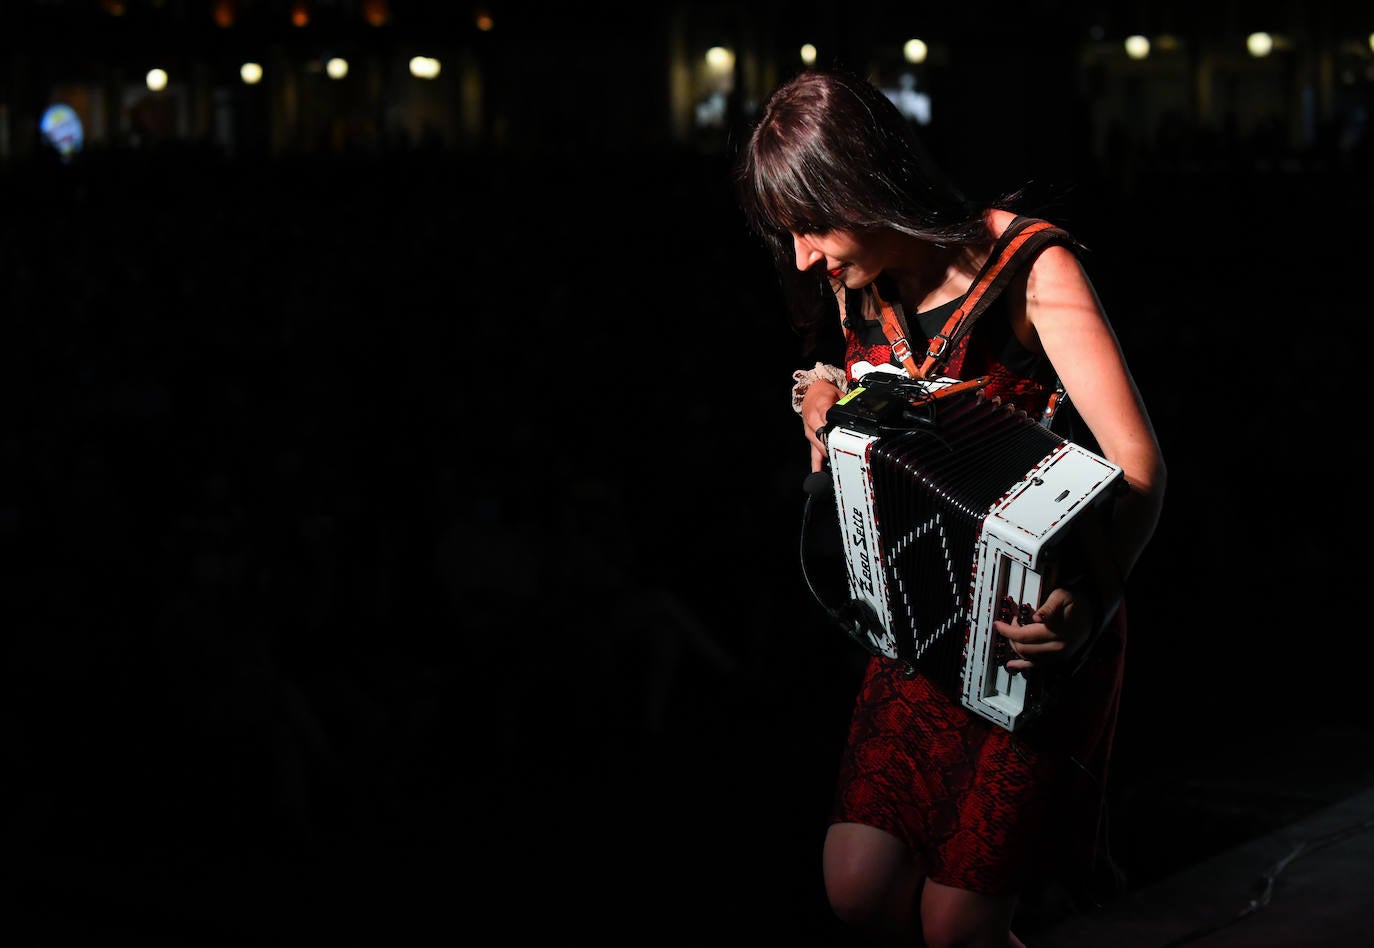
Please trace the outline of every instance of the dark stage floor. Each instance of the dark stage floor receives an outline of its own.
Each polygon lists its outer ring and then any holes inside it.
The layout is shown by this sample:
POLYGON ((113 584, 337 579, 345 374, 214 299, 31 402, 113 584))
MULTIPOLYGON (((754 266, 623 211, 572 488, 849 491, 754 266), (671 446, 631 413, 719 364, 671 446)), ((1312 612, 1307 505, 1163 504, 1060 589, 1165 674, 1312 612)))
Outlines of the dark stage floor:
MULTIPOLYGON (((1369 874, 1374 858, 1374 786, 1137 890, 1099 909, 1065 918, 1029 940, 1033 948, 1091 948, 1108 945, 1124 948, 1165 948, 1192 944, 1212 948, 1344 948, 1368 943, 1374 916, 1369 874)), ((1290 785, 1243 788, 1251 806, 1270 794, 1278 807, 1309 795, 1313 788, 1290 785)))
MULTIPOLYGON (((544 721, 517 745, 477 727, 431 733, 409 761, 401 751, 354 787, 352 817, 335 810, 333 828, 290 817, 281 798, 247 826, 224 788, 225 812, 188 806, 186 780, 169 772, 165 799, 120 792, 121 773, 48 802, 67 809, 40 840, 20 840, 9 864, 7 926, 25 946, 129 938, 146 945, 283 945, 351 935, 370 943, 441 944, 487 929, 512 937, 631 937, 651 944, 704 946, 741 939, 776 944, 854 946, 863 944, 830 918, 820 890, 818 857, 846 676, 819 690, 787 662, 770 688, 747 688, 737 673, 690 655, 667 717, 655 732, 580 730, 593 722, 544 721)), ((1125 728, 1111 814, 1114 854, 1126 877, 1126 891, 1094 909, 1050 901, 1027 907, 1019 928, 1031 948, 1356 945, 1372 920, 1367 877, 1374 845, 1374 766, 1369 726, 1352 721, 1239 732, 1229 742, 1176 742, 1175 753, 1144 756, 1150 740, 1125 728)), ((415 680, 415 700, 435 697, 436 683, 415 680)))

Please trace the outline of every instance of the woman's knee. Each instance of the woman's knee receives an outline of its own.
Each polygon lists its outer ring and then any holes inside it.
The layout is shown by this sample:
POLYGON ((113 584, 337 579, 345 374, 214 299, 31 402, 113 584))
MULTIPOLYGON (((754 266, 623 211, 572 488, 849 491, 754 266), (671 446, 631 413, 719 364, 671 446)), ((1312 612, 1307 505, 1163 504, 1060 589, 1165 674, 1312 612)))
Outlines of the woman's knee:
POLYGON ((985 895, 947 886, 927 880, 923 890, 920 908, 921 928, 928 948, 975 948, 979 946, 1005 946, 1018 943, 1011 940, 1010 927, 1015 897, 985 895))
POLYGON ((848 924, 865 927, 881 922, 892 912, 891 899, 883 880, 875 881, 865 874, 857 872, 837 872, 826 871, 824 880, 827 898, 833 913, 842 921, 848 924))
POLYGON ((835 824, 827 833, 823 857, 823 874, 828 901, 836 916, 845 922, 865 927, 899 928, 913 923, 916 892, 921 880, 904 845, 894 837, 882 830, 858 824, 835 824))

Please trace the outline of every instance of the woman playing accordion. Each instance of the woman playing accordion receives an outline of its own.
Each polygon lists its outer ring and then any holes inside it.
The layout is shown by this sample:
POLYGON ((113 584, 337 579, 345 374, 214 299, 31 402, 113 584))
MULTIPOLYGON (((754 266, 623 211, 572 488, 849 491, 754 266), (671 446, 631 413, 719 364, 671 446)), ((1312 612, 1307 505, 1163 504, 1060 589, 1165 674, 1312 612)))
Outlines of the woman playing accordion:
POLYGON ((1014 213, 1014 197, 984 208, 973 204, 936 171, 907 121, 881 91, 862 78, 833 71, 807 71, 778 87, 767 100, 740 159, 740 201, 750 224, 774 252, 803 332, 809 337, 840 336, 837 358, 794 374, 793 402, 810 445, 813 472, 827 466, 826 434, 832 410, 864 371, 895 372, 914 378, 981 379, 980 396, 1039 419, 1053 415, 1063 397, 1074 413, 1056 420, 1055 429, 1120 470, 1125 487, 1111 497, 1102 546, 1077 569, 1058 574, 1024 613, 998 616, 991 626, 1005 644, 1005 670, 1033 678, 1072 668, 1056 678, 1053 707, 1026 728, 1008 729, 968 710, 958 697, 907 662, 881 653, 871 655, 854 705, 823 854, 825 891, 838 917, 897 943, 1020 945, 1011 928, 1017 896, 1030 881, 1052 871, 1067 880, 1086 877, 1097 857, 1103 793, 1121 686, 1126 625, 1123 588, 1158 523, 1166 472, 1158 442, 1114 332, 1079 261, 1080 248, 1068 233, 1014 213), (1024 253, 1012 253, 1005 239, 1032 224, 1050 236, 1024 253))

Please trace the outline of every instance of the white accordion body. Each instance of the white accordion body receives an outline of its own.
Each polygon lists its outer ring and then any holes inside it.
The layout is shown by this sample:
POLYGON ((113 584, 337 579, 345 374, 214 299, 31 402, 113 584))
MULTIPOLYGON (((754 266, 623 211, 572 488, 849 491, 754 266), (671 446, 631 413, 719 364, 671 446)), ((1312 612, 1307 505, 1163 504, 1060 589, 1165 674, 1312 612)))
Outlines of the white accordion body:
POLYGON ((1098 455, 1055 434, 1027 415, 950 378, 922 381, 870 373, 830 412, 827 445, 851 597, 871 610, 877 626, 869 630, 870 650, 904 662, 953 692, 967 709, 1011 732, 1036 717, 1044 701, 1042 682, 1004 667, 1014 655, 992 624, 995 618, 1027 613, 1040 605, 1046 577, 1077 517, 1104 500, 1123 477, 1120 468, 1098 455))

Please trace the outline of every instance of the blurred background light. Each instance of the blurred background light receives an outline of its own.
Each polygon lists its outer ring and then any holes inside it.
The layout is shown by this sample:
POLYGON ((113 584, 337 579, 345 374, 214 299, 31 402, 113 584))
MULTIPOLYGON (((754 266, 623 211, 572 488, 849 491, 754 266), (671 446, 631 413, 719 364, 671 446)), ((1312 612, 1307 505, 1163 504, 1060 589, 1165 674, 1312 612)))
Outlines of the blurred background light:
POLYGON ((388 0, 364 0, 362 7, 362 14, 365 21, 373 27, 381 27, 390 22, 391 14, 388 0))
POLYGON ((215 0, 212 11, 212 17, 215 25, 223 29, 228 29, 234 25, 237 13, 235 0, 215 0))
POLYGON ((800 56, 801 60, 805 65, 810 66, 815 64, 817 57, 817 49, 813 44, 807 43, 800 48, 800 56))
POLYGON ((928 47, 926 43, 918 38, 911 38, 904 43, 903 50, 903 55, 907 62, 915 64, 923 63, 926 59, 928 55, 928 47))
POLYGON ((64 161, 68 160, 83 147, 83 126, 76 112, 69 105, 58 103, 47 107, 40 120, 40 130, 44 139, 59 155, 64 161))
POLYGON ((1148 57, 1150 50, 1150 41, 1145 35, 1135 34, 1125 38, 1124 45, 1127 56, 1134 60, 1142 60, 1148 57))
POLYGON ((1251 55, 1257 58, 1261 58, 1270 54, 1274 46, 1273 38, 1269 33, 1260 31, 1252 33, 1247 37, 1246 42, 1247 49, 1251 55))
POLYGON ((333 79, 339 80, 347 76, 349 69, 348 61, 340 57, 331 57, 326 63, 325 69, 328 76, 333 79))
POLYGON ((153 68, 146 73, 145 80, 146 87, 153 92, 161 91, 166 88, 168 81, 168 74, 162 68, 153 68))
POLYGON ((436 58, 423 56, 414 56, 409 62, 409 72, 417 78, 428 79, 436 78, 440 71, 440 64, 436 58))
POLYGON ((708 68, 714 75, 724 75, 733 71, 735 60, 735 55, 733 51, 725 47, 715 46, 707 50, 705 57, 708 68))

